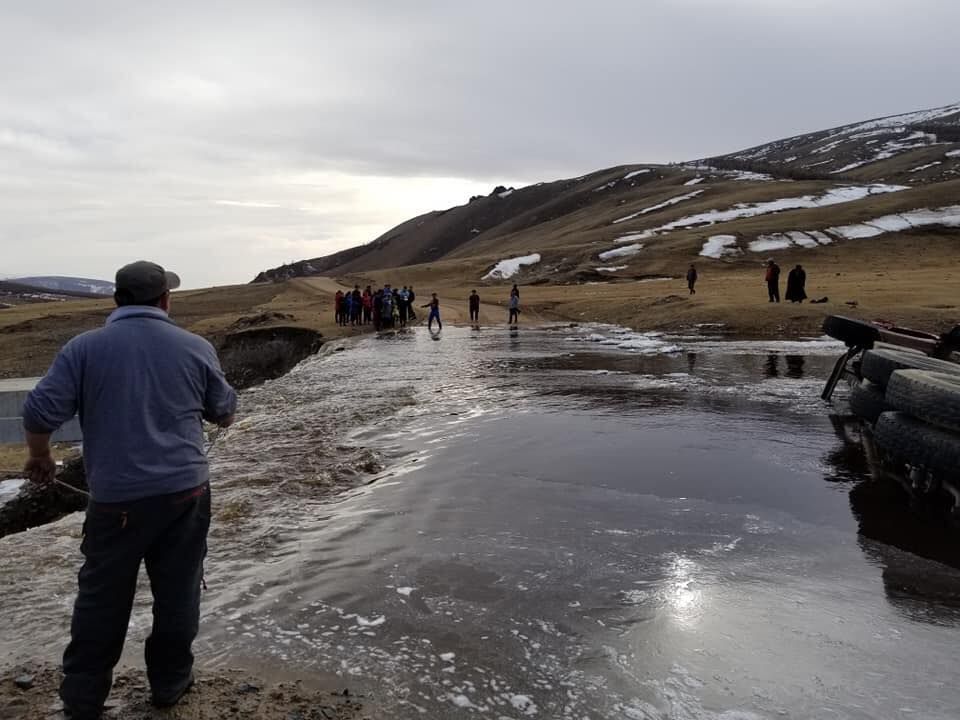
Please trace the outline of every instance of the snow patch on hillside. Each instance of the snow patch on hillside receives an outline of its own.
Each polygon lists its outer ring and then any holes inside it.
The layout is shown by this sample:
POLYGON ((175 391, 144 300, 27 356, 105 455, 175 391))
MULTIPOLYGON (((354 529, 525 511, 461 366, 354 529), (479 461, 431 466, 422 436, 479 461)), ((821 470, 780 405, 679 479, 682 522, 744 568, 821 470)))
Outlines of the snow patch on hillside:
POLYGON ((638 243, 599 253, 598 257, 601 261, 605 262, 609 260, 624 257, 628 257, 638 253, 643 249, 644 245, 638 243))
POLYGON ((952 158, 956 157, 960 157, 960 149, 955 150, 949 151, 945 153, 945 157, 952 158))
POLYGON ((828 228, 827 232, 845 239, 858 239, 874 237, 890 232, 900 232, 911 229, 931 226, 960 227, 960 204, 936 209, 920 209, 904 213, 884 216, 866 222, 843 226, 828 228))
POLYGON ((861 200, 870 196, 901 191, 910 188, 906 186, 879 184, 864 186, 844 186, 832 188, 819 196, 807 195, 756 203, 740 203, 724 211, 714 210, 685 217, 646 232, 635 239, 645 239, 663 233, 678 229, 729 222, 735 220, 791 210, 823 207, 861 200))
POLYGON ((512 277, 518 273, 522 267, 539 263, 541 260, 541 256, 538 252, 529 255, 503 260, 497 263, 487 274, 482 277, 482 280, 499 279, 507 279, 512 277))
POLYGON ((891 140, 883 144, 878 152, 871 158, 854 162, 831 172, 831 174, 839 174, 870 164, 895 157, 897 155, 910 150, 923 148, 937 143, 936 135, 919 131, 899 140, 891 140))
POLYGON ((711 237, 704 243, 703 248, 699 254, 702 256, 720 260, 723 256, 740 254, 741 250, 737 246, 737 238, 733 235, 717 235, 711 237))
POLYGON ((704 181, 704 177, 696 177, 684 183, 684 186, 691 186, 696 185, 704 181))
POLYGON ((606 272, 611 273, 620 271, 628 268, 628 265, 621 265, 617 266, 608 266, 596 267, 595 270, 599 272, 606 272))
POLYGON ((919 166, 910 170, 910 173, 915 173, 923 171, 934 167, 942 164, 942 161, 937 161, 930 163, 919 166))
POLYGON ((628 180, 634 177, 652 172, 652 170, 648 168, 637 170, 629 173, 623 177, 623 180, 628 180))
POLYGON ((611 224, 616 224, 631 220, 635 218, 694 198, 702 194, 704 190, 698 190, 687 194, 674 197, 653 206, 649 207, 627 216, 614 220, 611 224))

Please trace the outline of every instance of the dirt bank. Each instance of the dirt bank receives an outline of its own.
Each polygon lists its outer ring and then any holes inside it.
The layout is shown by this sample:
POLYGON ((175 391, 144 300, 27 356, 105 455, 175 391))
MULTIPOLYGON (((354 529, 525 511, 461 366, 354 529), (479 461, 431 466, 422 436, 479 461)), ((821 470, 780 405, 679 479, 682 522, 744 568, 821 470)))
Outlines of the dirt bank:
MULTIPOLYGON (((86 496, 78 492, 74 492, 55 484, 43 486, 28 482, 21 487, 17 496, 0 506, 0 537, 19 532, 54 521, 72 512, 83 510, 87 503, 86 496)), ((86 493, 87 488, 82 458, 75 458, 66 462, 56 475, 59 480, 86 493)))
MULTIPOLYGON (((204 672, 198 675, 196 684, 176 708, 160 711, 150 706, 146 678, 142 672, 124 669, 118 672, 104 720, 152 720, 156 718, 171 720, 213 720, 242 718, 252 720, 355 720, 366 718, 360 700, 344 688, 312 688, 301 682, 267 683, 242 671, 204 672)), ((60 679, 59 669, 48 665, 27 665, 0 670, 0 718, 7 720, 36 720, 40 718, 63 718, 57 693, 60 679)))

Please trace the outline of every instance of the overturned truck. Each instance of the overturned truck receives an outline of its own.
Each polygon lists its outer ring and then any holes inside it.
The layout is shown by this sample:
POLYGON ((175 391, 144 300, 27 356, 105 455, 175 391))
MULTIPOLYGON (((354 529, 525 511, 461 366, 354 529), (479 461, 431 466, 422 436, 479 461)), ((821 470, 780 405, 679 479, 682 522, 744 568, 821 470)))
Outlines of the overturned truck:
POLYGON ((904 482, 913 495, 946 500, 955 518, 960 518, 960 361, 960 326, 940 336, 902 328, 887 327, 838 316, 829 316, 824 323, 824 332, 847 345, 848 350, 839 358, 822 394, 824 400, 830 401, 838 383, 845 378, 851 382, 850 408, 869 428, 865 440, 866 448, 877 465, 904 482))

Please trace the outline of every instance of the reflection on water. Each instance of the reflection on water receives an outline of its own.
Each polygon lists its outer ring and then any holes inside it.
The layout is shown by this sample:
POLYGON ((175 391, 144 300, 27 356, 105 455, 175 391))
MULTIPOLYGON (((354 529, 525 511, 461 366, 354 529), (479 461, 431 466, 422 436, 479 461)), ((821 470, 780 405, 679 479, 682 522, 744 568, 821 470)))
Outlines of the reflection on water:
POLYGON ((960 567, 960 532, 944 510, 944 504, 913 498, 900 481, 870 462, 866 447, 871 441, 858 419, 830 416, 839 442, 824 458, 832 471, 825 478, 830 481, 846 483, 849 488, 849 503, 859 529, 858 543, 867 558, 881 568, 884 588, 890 604, 913 620, 953 625, 960 624, 960 584, 957 571, 960 567))

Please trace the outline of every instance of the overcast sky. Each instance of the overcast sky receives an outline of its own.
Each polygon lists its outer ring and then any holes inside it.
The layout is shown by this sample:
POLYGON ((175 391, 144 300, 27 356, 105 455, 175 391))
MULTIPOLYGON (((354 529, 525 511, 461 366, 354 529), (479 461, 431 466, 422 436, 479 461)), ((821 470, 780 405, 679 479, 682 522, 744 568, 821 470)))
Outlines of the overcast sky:
POLYGON ((960 2, 947 0, 566 0, 223 2, 170 0, 163 2, 0 1, 0 275, 67 274, 111 279, 116 267, 135 258, 153 259, 180 272, 189 287, 246 282, 262 269, 364 243, 414 214, 458 204, 495 186, 568 177, 615 164, 681 160, 726 152, 798 133, 960 100, 956 36, 960 21, 960 2))

